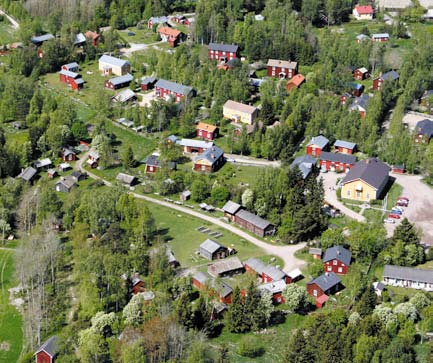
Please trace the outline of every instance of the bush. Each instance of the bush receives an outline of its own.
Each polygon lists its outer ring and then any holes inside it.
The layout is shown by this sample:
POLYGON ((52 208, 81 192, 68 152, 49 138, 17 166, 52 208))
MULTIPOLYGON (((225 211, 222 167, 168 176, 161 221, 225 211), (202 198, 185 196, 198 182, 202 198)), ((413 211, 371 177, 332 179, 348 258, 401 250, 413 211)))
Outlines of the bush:
POLYGON ((241 339, 238 349, 238 354, 245 357, 252 358, 258 357, 263 355, 265 351, 265 349, 264 348, 256 338, 250 336, 246 336, 241 339))
POLYGON ((336 191, 337 198, 340 202, 341 200, 341 188, 338 188, 336 191))

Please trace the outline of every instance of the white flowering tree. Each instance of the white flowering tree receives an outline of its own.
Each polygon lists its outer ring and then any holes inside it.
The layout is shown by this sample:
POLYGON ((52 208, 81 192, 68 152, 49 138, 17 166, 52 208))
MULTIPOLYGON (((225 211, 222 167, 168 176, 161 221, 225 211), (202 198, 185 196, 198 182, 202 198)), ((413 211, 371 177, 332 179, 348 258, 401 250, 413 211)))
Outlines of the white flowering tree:
POLYGON ((283 293, 284 300, 286 305, 288 309, 294 312, 299 311, 307 307, 308 303, 308 294, 306 288, 293 283, 288 285, 287 285, 283 293))
POLYGON ((131 299, 128 304, 124 307, 123 312, 123 316, 125 324, 129 325, 136 326, 140 325, 143 321, 143 313, 144 299, 142 294, 135 294, 131 299))

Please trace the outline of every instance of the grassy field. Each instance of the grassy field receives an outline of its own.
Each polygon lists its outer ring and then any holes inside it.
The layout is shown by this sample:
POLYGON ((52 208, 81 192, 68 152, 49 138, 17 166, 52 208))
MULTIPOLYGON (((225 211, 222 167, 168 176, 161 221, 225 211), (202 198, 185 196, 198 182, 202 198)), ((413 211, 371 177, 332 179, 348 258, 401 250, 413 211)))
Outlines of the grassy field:
POLYGON ((252 257, 258 257, 264 255, 261 249, 220 227, 215 226, 211 224, 188 215, 160 206, 152 204, 148 205, 156 221, 156 225, 169 245, 182 267, 197 266, 201 265, 206 266, 209 261, 198 256, 194 253, 202 242, 211 237, 207 234, 196 231, 199 226, 205 226, 212 231, 223 233, 223 236, 216 240, 225 246, 235 248, 238 252, 237 256, 242 260, 252 257))
POLYGON ((10 26, 8 21, 5 19, 4 21, 0 22, 0 45, 4 45, 12 43, 18 41, 19 38, 17 33, 15 29, 14 29, 10 26))
POLYGON ((136 27, 130 27, 124 30, 119 30, 118 32, 124 40, 130 43, 142 43, 149 44, 154 43, 159 41, 159 35, 151 30, 147 28, 147 23, 144 28, 140 29, 136 27), (128 33, 134 33, 134 35, 128 35, 128 33))
POLYGON ((21 352, 22 346, 22 332, 21 327, 22 325, 21 316, 15 307, 9 305, 9 294, 8 289, 14 286, 13 279, 13 251, 8 251, 0 250, 0 284, 1 288, 0 293, 0 362, 17 362, 21 352))
POLYGON ((395 207, 396 202, 398 197, 402 195, 403 187, 400 185, 396 183, 393 183, 388 193, 387 207, 386 205, 387 210, 391 210, 394 205, 395 207))

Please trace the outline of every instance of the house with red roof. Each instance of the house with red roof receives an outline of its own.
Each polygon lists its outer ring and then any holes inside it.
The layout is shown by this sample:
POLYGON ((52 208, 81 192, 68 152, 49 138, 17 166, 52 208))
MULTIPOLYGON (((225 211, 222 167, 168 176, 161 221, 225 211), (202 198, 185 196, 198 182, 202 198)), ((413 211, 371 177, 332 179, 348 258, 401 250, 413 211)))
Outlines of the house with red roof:
POLYGON ((218 135, 218 127, 214 125, 208 124, 203 122, 199 122, 196 126, 196 136, 203 139, 212 141, 211 140, 215 139, 218 135))
POLYGON ((179 30, 168 27, 161 27, 157 30, 160 35, 162 40, 166 42, 172 47, 176 47, 179 43, 183 41, 185 35, 180 31, 179 30))
POLYGON ((354 9, 353 10, 353 16, 358 20, 372 20, 374 15, 374 10, 372 6, 370 5, 356 5, 354 9))
POLYGON ((286 87, 286 91, 289 92, 293 89, 295 88, 299 88, 305 81, 305 77, 301 74, 297 74, 294 76, 287 82, 286 87))

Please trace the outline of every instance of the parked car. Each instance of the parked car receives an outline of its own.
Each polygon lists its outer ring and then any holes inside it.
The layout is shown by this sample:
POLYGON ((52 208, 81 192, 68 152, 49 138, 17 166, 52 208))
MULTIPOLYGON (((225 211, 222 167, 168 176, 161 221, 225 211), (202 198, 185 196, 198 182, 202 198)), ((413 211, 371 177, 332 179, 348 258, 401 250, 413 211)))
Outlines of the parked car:
POLYGON ((396 209, 393 208, 391 211, 392 214, 397 214, 401 215, 404 213, 400 210, 396 209))
POLYGON ((405 210, 401 207, 403 206, 395 206, 391 209, 396 210, 398 210, 403 212, 405 210))
POLYGON ((385 220, 384 218, 384 223, 389 223, 394 224, 395 222, 395 220, 391 218, 386 218, 385 220))
POLYGON ((396 205, 400 207, 406 207, 408 206, 408 202, 407 202, 404 200, 400 200, 398 201, 397 201, 396 205))
POLYGON ((388 218, 399 219, 401 218, 399 214, 392 213, 388 215, 388 218))
POLYGON ((409 198, 402 196, 401 196, 397 198, 398 202, 400 200, 404 200, 408 202, 409 202, 409 198))

